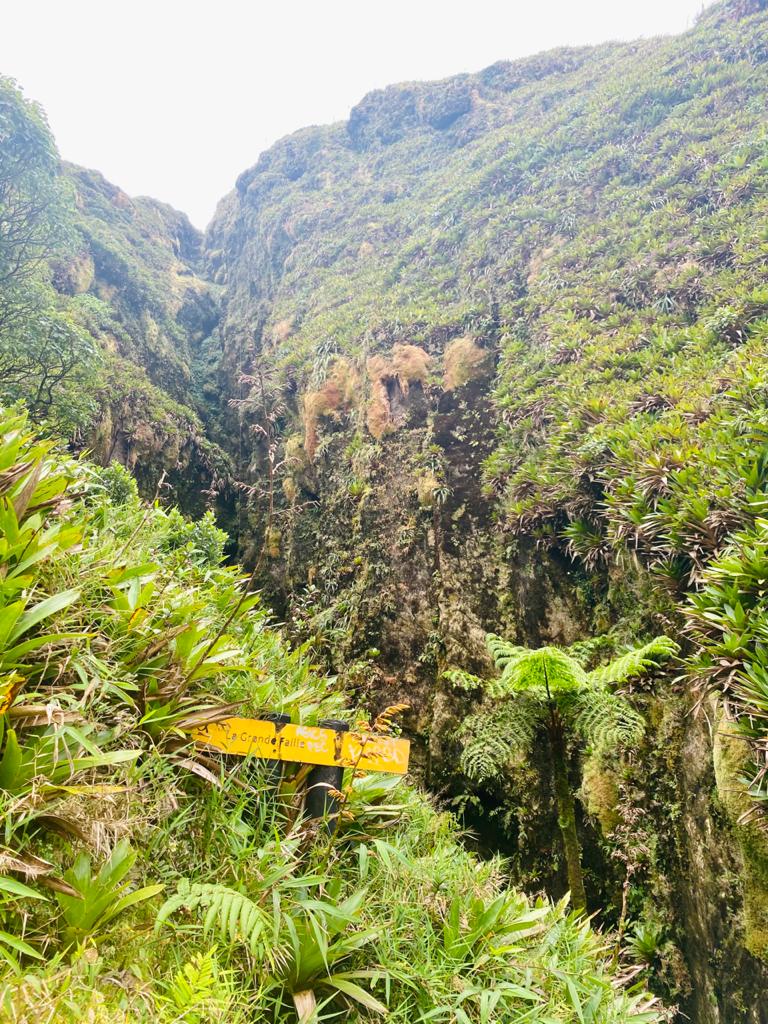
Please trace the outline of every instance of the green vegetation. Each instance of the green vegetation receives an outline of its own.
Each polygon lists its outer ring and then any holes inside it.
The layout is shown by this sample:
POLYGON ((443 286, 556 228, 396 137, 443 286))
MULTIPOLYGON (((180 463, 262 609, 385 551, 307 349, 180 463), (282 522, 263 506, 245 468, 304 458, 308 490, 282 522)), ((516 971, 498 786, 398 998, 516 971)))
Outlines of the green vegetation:
POLYGON ((39 271, 66 239, 67 226, 62 215, 64 211, 63 190, 57 176, 57 153, 43 114, 38 106, 26 102, 12 80, 0 78, 0 136, 3 142, 3 159, 0 172, 0 325, 6 338, 10 329, 23 327, 27 318, 34 309, 34 294, 31 286, 36 282, 39 271))
POLYGON ((38 419, 57 412, 69 430, 81 425, 87 404, 76 394, 92 382, 92 368, 97 356, 93 342, 66 311, 57 309, 49 271, 50 261, 59 255, 65 258, 71 251, 74 235, 68 202, 70 195, 58 172, 58 156, 42 111, 34 104, 26 102, 12 80, 0 77, 0 138, 3 150, 0 165, 0 376, 4 400, 23 397, 38 419))
MULTIPOLYGON (((619 647, 662 632, 680 643, 682 661, 632 698, 647 724, 644 739, 621 758, 571 758, 571 790, 582 789, 576 820, 589 897, 614 921, 659 934, 659 953, 647 954, 662 992, 694 1020, 736 1019, 734 1007, 764 1002, 766 975, 744 946, 760 957, 761 858, 747 856, 741 814, 729 814, 715 784, 713 746, 696 708, 724 701, 745 740, 736 786, 750 792, 759 832, 765 792, 762 569, 759 556, 766 497, 767 198, 768 15, 762 0, 715 3, 684 36, 556 51, 441 82, 396 85, 363 98, 345 124, 304 130, 278 143, 241 177, 206 233, 207 270, 225 289, 221 368, 242 402, 220 418, 240 440, 235 460, 254 489, 240 498, 238 530, 245 554, 268 520, 279 522, 280 542, 260 578, 298 641, 310 641, 329 668, 374 704, 408 699, 415 708, 407 723, 430 750, 426 769, 431 785, 455 800, 489 845, 502 844, 519 879, 557 894, 565 889, 548 786, 546 744, 514 757, 506 776, 466 794, 456 736, 472 707, 439 679, 449 665, 491 676, 484 638, 490 628, 534 650, 610 633, 619 647), (242 382, 259 368, 283 403, 267 441, 253 432, 262 420, 256 388, 250 405, 242 382), (425 371, 412 381, 395 372, 395 354, 418 349, 425 371), (729 559, 739 579, 721 576, 720 559, 729 559)), ((479 723, 490 728, 509 705, 487 697, 479 723)))
POLYGON ((94 172, 61 165, 45 117, 36 105, 25 100, 13 81, 0 77, 0 402, 23 400, 36 422, 48 421, 52 431, 67 438, 78 450, 87 449, 104 464, 116 457, 136 470, 143 493, 152 495, 161 480, 175 489, 176 497, 201 514, 204 508, 191 497, 201 489, 220 490, 232 474, 226 455, 207 438, 195 408, 203 401, 191 367, 218 319, 214 290, 194 274, 200 258, 200 237, 183 215, 149 199, 132 200, 94 172))
POLYGON ((588 673, 574 656, 554 646, 532 650, 516 646, 491 633, 486 642, 500 676, 487 682, 460 670, 448 670, 445 674, 452 683, 470 691, 481 689, 485 695, 484 704, 464 721, 461 732, 464 747, 460 764, 469 777, 480 781, 503 773, 514 753, 526 753, 542 730, 547 736, 559 827, 564 847, 571 898, 576 908, 587 907, 573 795, 570 784, 567 746, 569 733, 582 739, 596 758, 637 742, 644 732, 644 721, 626 698, 609 689, 656 668, 659 661, 677 652, 677 645, 666 637, 659 637, 588 673))
POLYGON ((6 701, 0 758, 5 815, 0 892, 0 953, 8 963, 6 1005, 34 1020, 41 1004, 61 1016, 197 1021, 379 1015, 402 1020, 619 1019, 633 1012, 608 999, 612 975, 592 933, 561 907, 504 889, 504 870, 531 891, 589 899, 667 1001, 701 1024, 730 1023, 763 1000, 768 981, 765 750, 768 734, 765 580, 768 576, 768 234, 768 16, 764 0, 715 3, 684 36, 556 51, 441 82, 393 86, 364 97, 345 124, 308 129, 279 142, 240 178, 203 238, 170 207, 128 196, 94 172, 60 164, 43 116, 7 79, 0 85, 0 401, 23 401, 42 437, 57 438, 108 469, 66 459, 47 441, 8 442, 0 484, 14 499, 2 510, 0 664, 6 701), (372 710, 407 701, 419 774, 510 860, 479 864, 460 848, 454 825, 411 791, 374 779, 346 779, 344 826, 330 844, 315 843, 296 814, 302 779, 289 774, 277 794, 257 774, 190 749, 183 726, 229 713, 281 708, 307 723, 357 702, 372 710), (664 633, 680 644, 680 661, 619 692, 641 639, 664 633), (224 552, 239 555, 286 625, 283 637, 235 570, 221 566, 224 552), (479 702, 443 682, 446 672, 483 692, 479 702), (487 655, 488 629, 510 637, 487 655))
POLYGON ((223 537, 210 518, 190 524, 177 512, 141 503, 132 478, 117 465, 103 471, 65 457, 30 431, 23 413, 3 412, 0 422, 0 652, 3 745, 0 760, 2 834, 0 1003, 5 1020, 206 1021, 368 1020, 370 1013, 405 1022, 436 1020, 480 1021, 521 1014, 532 1021, 652 1022, 659 1017, 646 996, 617 989, 601 942, 566 905, 528 899, 503 887, 501 862, 479 863, 461 849, 452 819, 434 812, 423 796, 386 777, 348 775, 341 827, 331 839, 299 815, 303 770, 286 774, 278 792, 253 766, 236 766, 192 748, 183 728, 227 716, 236 704, 247 712, 279 707, 303 723, 343 711, 343 695, 314 671, 304 650, 289 652, 237 570, 220 566, 223 537))

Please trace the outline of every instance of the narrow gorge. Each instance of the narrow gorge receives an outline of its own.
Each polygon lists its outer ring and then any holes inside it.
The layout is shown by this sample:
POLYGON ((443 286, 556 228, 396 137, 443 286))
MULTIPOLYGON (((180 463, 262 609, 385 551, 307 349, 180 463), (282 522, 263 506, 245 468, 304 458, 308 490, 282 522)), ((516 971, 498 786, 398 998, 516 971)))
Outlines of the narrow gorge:
MULTIPOLYGON (((23 402, 32 419, 115 478, 160 511, 175 506, 199 526, 161 526, 244 567, 285 639, 284 659, 300 657, 371 719, 397 704, 412 745, 411 777, 468 830, 461 842, 482 860, 500 852, 506 884, 559 901, 570 887, 551 779, 552 749, 535 729, 524 753, 510 741, 517 719, 481 694, 495 672, 489 633, 521 648, 568 650, 586 678, 655 636, 672 638, 675 655, 650 661, 617 689, 643 724, 635 742, 595 748, 569 732, 563 740, 589 911, 597 928, 631 947, 627 976, 637 968, 672 1020, 709 1024, 768 1023, 768 656, 768 120, 768 11, 764 0, 728 0, 711 6, 684 35, 553 51, 437 82, 394 85, 363 97, 344 123, 308 128, 282 139, 243 172, 202 235, 183 214, 149 198, 132 198, 100 175, 41 153, 39 172, 57 193, 65 229, 39 288, 47 341, 20 348, 13 320, 0 347, 4 403, 23 402), (482 767, 470 772, 466 749, 480 736, 482 767)), ((26 101, 2 79, 0 129, 11 123, 26 101)), ((239 683, 221 699, 260 702, 239 683)), ((540 1020, 631 1020, 580 1013, 540 1020)), ((307 707, 324 707, 320 683, 307 707)), ((529 1020, 511 1012, 481 1020, 529 1020)))

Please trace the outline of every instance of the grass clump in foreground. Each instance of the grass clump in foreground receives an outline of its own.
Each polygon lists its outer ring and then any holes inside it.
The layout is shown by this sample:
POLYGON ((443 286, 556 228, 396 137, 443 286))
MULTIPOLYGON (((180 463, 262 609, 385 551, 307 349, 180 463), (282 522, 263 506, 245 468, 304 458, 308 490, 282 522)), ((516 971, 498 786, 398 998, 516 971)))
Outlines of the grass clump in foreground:
POLYGON ((23 413, 0 412, 0 693, 2 697, 0 901, 0 1018, 13 1022, 191 1022, 366 1020, 385 1016, 394 1021, 655 1021, 659 1016, 644 992, 628 989, 597 935, 567 908, 505 889, 501 861, 478 862, 460 846, 454 822, 397 779, 371 775, 345 780, 342 825, 331 840, 301 819, 303 769, 289 770, 277 792, 255 764, 232 765, 193 750, 183 728, 242 710, 281 709, 304 723, 341 710, 344 697, 312 670, 307 650, 289 651, 238 571, 221 565, 223 536, 210 518, 190 524, 175 512, 140 503, 132 479, 117 466, 104 470, 71 460, 31 434, 23 413))

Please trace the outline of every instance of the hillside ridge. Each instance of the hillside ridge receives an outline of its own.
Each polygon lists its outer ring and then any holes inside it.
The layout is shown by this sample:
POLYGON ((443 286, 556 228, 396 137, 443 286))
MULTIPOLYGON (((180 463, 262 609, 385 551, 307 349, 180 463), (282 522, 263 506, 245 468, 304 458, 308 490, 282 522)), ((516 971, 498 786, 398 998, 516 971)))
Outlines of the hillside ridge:
MULTIPOLYGON (((49 268, 26 281, 20 321, 0 334, 3 401, 26 401, 33 420, 100 464, 123 463, 151 504, 155 545, 241 560, 297 657, 311 651, 313 681, 301 713, 313 719, 328 676, 334 696, 371 713, 406 704, 402 725, 413 741, 413 774, 474 832, 479 849, 504 853, 508 875, 523 890, 564 898, 580 856, 585 898, 607 929, 625 935, 654 992, 697 1024, 765 1024, 768 983, 768 785, 766 780, 768 493, 768 128, 768 14, 765 0, 733 0, 710 7, 684 35, 554 50, 436 82, 405 82, 364 95, 345 122, 305 128, 278 141, 241 174, 202 235, 177 210, 145 197, 131 198, 96 172, 60 163, 43 120, 1 79, 0 120, 37 128, 33 188, 56 192, 58 227, 49 268), (571 734, 528 726, 509 701, 512 660, 552 657, 581 683, 654 641, 679 653, 627 677, 617 669, 603 709, 620 715, 611 746, 594 745, 587 719, 563 704, 571 734), (47 392, 28 385, 62 337, 68 354, 47 392), (556 743, 560 807, 568 807, 568 854, 550 777, 556 743), (186 524, 164 508, 174 504, 200 521, 186 524)), ((131 491, 128 519, 150 516, 131 491)), ((131 487, 114 467, 109 493, 131 487)), ((204 606, 216 598, 196 576, 204 606)))

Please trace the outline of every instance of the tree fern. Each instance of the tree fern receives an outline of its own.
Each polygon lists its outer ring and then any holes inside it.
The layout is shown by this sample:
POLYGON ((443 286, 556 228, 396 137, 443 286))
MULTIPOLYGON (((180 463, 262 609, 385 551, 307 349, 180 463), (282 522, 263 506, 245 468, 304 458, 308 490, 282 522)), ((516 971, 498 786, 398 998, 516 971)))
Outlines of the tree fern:
POLYGON ((494 696, 501 697, 513 692, 517 693, 531 691, 552 695, 575 690, 586 683, 587 676, 580 664, 562 649, 550 645, 539 649, 517 648, 518 653, 509 658, 498 681, 488 684, 488 692, 494 696))
POLYGON ((450 668, 443 673, 443 677, 453 684, 457 688, 470 692, 484 689, 486 685, 486 681, 477 676, 458 668, 450 668))
POLYGON ((641 647, 631 649, 623 655, 589 673, 589 682, 603 684, 621 683, 631 678, 641 675, 658 666, 659 663, 675 655, 679 650, 679 646, 667 636, 658 636, 641 647))
POLYGON ((484 681, 458 668, 444 673, 457 686, 469 691, 483 690, 485 699, 479 709, 469 716, 459 732, 463 745, 460 762, 464 774, 479 783, 502 775, 514 753, 530 747, 540 726, 547 736, 558 823, 562 834, 571 899, 578 910, 586 906, 573 794, 570 781, 568 731, 575 732, 599 754, 638 743, 644 732, 644 720, 625 697, 610 691, 609 687, 648 671, 678 651, 677 643, 662 635, 587 674, 578 660, 611 643, 596 639, 569 650, 549 645, 535 650, 517 646, 492 633, 485 641, 499 673, 496 678, 484 681))
POLYGON ((512 747, 506 739, 497 734, 492 734, 481 736, 475 736, 465 744, 460 757, 460 768, 470 778, 477 782, 483 782, 498 776, 509 760, 512 753, 512 747))
POLYGON ((163 903, 156 920, 157 929, 173 914, 182 909, 190 911, 205 910, 203 922, 203 935, 216 934, 220 941, 231 944, 242 943, 253 956, 260 958, 265 956, 268 947, 263 938, 272 919, 260 906, 247 896, 226 886, 213 883, 196 883, 191 885, 183 881, 176 893, 163 903))

